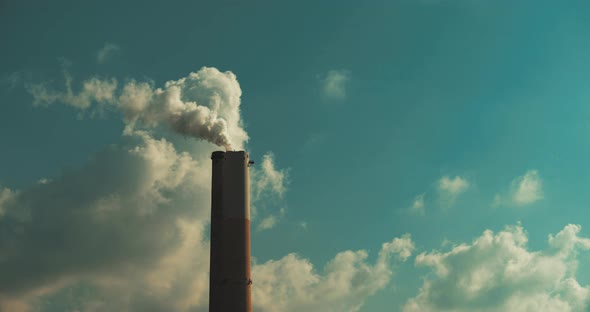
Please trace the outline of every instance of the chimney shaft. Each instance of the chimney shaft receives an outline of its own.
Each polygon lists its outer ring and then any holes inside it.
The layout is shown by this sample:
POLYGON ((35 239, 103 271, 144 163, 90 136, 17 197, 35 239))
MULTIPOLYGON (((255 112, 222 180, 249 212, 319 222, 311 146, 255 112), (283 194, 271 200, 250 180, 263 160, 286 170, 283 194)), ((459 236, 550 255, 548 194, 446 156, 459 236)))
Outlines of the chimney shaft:
POLYGON ((226 152, 217 151, 212 154, 212 187, 210 253, 210 279, 209 312, 251 312, 251 287, 250 262, 250 219, 249 184, 249 155, 246 151, 226 152))

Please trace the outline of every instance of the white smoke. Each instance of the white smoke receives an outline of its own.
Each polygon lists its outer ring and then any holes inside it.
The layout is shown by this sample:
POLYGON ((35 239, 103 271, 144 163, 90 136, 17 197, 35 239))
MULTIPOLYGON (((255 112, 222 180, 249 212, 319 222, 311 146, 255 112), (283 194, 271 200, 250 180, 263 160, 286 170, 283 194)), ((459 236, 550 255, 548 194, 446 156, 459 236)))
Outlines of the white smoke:
POLYGON ((48 104, 59 102, 84 110, 91 108, 93 104, 100 105, 101 110, 106 104, 123 112, 125 116, 125 122, 132 127, 140 126, 149 127, 165 126, 177 133, 204 140, 226 148, 226 150, 241 149, 249 137, 243 128, 240 114, 241 88, 233 72, 221 72, 215 68, 202 67, 198 72, 192 72, 186 77, 166 82, 163 88, 154 88, 152 83, 131 81, 124 85, 119 92, 116 79, 104 80, 95 77, 83 82, 83 87, 78 93, 72 92, 72 78, 66 73, 66 90, 62 91, 49 90, 44 84, 30 85, 28 90, 33 96, 36 104, 48 104))

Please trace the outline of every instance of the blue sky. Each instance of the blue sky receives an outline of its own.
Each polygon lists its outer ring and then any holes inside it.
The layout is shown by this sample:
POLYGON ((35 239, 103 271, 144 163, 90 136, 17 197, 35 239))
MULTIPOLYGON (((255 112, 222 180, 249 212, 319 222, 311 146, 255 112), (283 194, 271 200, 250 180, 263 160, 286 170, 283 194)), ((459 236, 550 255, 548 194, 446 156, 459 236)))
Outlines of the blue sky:
POLYGON ((424 0, 312 2, 257 1, 245 5, 234 1, 201 2, 46 2, 9 0, 0 3, 0 98, 0 143, 0 274, 11 275, 0 287, 0 311, 147 311, 201 311, 206 308, 209 153, 220 148, 186 129, 175 132, 171 100, 157 98, 158 88, 170 96, 178 85, 184 110, 193 103, 212 112, 210 120, 228 125, 225 133, 236 147, 243 144, 258 164, 253 175, 253 207, 254 304, 257 311, 585 311, 590 301, 587 208, 590 172, 586 163, 590 156, 589 32, 589 4, 584 1, 510 1, 424 0), (140 94, 125 88, 137 88, 149 96, 145 109, 134 106, 140 94), (109 247, 100 244, 106 239, 121 242, 109 247))

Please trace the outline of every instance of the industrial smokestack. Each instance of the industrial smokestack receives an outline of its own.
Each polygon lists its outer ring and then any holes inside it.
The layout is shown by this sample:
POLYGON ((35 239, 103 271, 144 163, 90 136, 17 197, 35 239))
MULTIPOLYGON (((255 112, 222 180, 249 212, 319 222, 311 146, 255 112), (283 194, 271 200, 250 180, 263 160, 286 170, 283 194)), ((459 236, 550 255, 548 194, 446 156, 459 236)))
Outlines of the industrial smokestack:
POLYGON ((209 312, 251 312, 251 291, 250 258, 250 225, 249 180, 249 154, 244 151, 217 151, 212 154, 212 186, 210 254, 210 279, 209 312))

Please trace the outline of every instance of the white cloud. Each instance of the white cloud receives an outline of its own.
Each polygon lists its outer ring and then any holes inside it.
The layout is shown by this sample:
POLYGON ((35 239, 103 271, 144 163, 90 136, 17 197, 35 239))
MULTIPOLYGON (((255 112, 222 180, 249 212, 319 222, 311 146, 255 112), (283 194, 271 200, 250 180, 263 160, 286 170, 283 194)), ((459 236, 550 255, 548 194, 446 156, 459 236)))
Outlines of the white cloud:
POLYGON ((424 199, 425 195, 424 193, 415 197, 413 201, 412 205, 410 208, 410 212, 421 215, 424 215, 425 213, 425 204, 424 199))
POLYGON ((101 105, 113 103, 115 99, 115 92, 117 88, 117 79, 101 80, 97 78, 92 78, 84 82, 81 90, 76 95, 72 89, 72 77, 67 73, 65 73, 65 82, 66 90, 62 92, 52 91, 42 84, 34 84, 29 86, 29 90, 33 97, 35 105, 50 104, 54 102, 61 102, 80 109, 86 109, 90 107, 93 101, 101 105))
POLYGON ((286 213, 286 209, 285 208, 281 208, 278 214, 270 214, 268 215, 260 221, 257 227, 258 231, 268 230, 274 228, 277 223, 284 217, 286 213))
POLYGON ((517 177, 511 182, 509 194, 496 194, 493 201, 492 206, 497 206, 511 204, 511 205, 522 206, 528 205, 543 199, 544 198, 543 191, 543 183, 537 170, 529 170, 522 176, 517 177))
POLYGON ((274 156, 272 153, 268 153, 263 156, 259 170, 256 164, 251 170, 252 182, 252 190, 255 200, 266 194, 271 194, 282 198, 287 188, 288 174, 288 170, 277 170, 275 165, 274 156))
POLYGON ((97 62, 101 64, 105 63, 105 62, 120 50, 120 48, 118 45, 110 43, 107 42, 97 53, 97 62))
POLYGON ((447 192, 454 195, 458 195, 466 191, 469 187, 469 183, 463 178, 459 176, 455 176, 454 178, 450 178, 447 176, 443 176, 439 181, 439 189, 442 191, 447 192))
POLYGON ((441 203, 448 205, 453 205, 458 196, 467 191, 470 186, 469 182, 466 179, 456 175, 453 179, 448 176, 443 176, 438 182, 438 187, 441 203))
POLYGON ((351 75, 349 71, 345 70, 331 70, 326 74, 325 78, 321 79, 321 84, 323 95, 328 98, 335 99, 344 99, 346 96, 346 90, 347 84, 350 79, 351 75))
POLYGON ((254 223, 262 215, 262 219, 257 226, 258 230, 264 230, 272 228, 283 218, 286 212, 284 200, 284 195, 287 190, 289 180, 288 175, 288 169, 277 169, 275 165, 274 156, 272 153, 266 153, 262 158, 262 162, 250 167, 251 185, 251 217, 254 223), (283 207, 277 211, 276 207, 283 207))
POLYGON ((273 228, 276 225, 277 221, 277 217, 274 215, 270 215, 266 217, 258 224, 258 230, 265 230, 273 228))
POLYGON ((395 238, 390 242, 384 243, 382 246, 382 250, 396 255, 400 260, 405 261, 411 256, 415 248, 415 246, 409 234, 405 234, 400 238, 395 238))
POLYGON ((295 254, 290 254, 279 260, 273 260, 253 267, 252 276, 256 287, 252 288, 254 310, 264 312, 279 311, 283 312, 298 311, 347 312, 358 311, 367 298, 385 287, 390 281, 393 273, 391 269, 392 256, 402 261, 406 260, 414 248, 413 242, 408 234, 401 238, 397 238, 383 245, 374 264, 367 263, 368 254, 365 250, 340 252, 328 263, 323 271, 323 275, 315 271, 313 265, 307 260, 301 258, 295 254))
POLYGON ((525 230, 520 225, 510 226, 496 234, 488 229, 470 244, 461 244, 446 252, 435 251, 419 254, 415 261, 416 265, 430 267, 433 273, 426 278, 417 296, 409 300, 404 307, 405 312, 418 312, 440 311, 467 312, 542 311, 549 312, 586 311, 590 297, 590 288, 579 284, 575 277, 577 262, 575 257, 577 250, 590 248, 590 240, 577 236, 581 228, 577 225, 568 225, 555 236, 549 236, 549 248, 541 251, 529 251, 526 245, 528 240, 525 230))
POLYGON ((167 140, 154 138, 146 132, 136 131, 123 138, 124 144, 107 148, 98 154, 84 167, 42 184, 37 184, 16 193, 3 191, 1 206, 4 212, 0 219, 0 226, 3 230, 0 242, 0 310, 9 309, 7 305, 34 306, 44 303, 43 298, 86 284, 94 290, 96 298, 107 298, 98 311, 143 311, 141 303, 157 301, 162 310, 186 311, 190 307, 204 302, 207 288, 208 246, 202 235, 209 212, 209 197, 210 163, 208 159, 196 160, 186 153, 179 153, 167 140))
POLYGON ((539 176, 538 171, 534 170, 530 170, 523 176, 519 177, 513 181, 513 191, 512 198, 514 203, 518 205, 525 205, 533 203, 543 198, 542 186, 542 182, 539 176))

